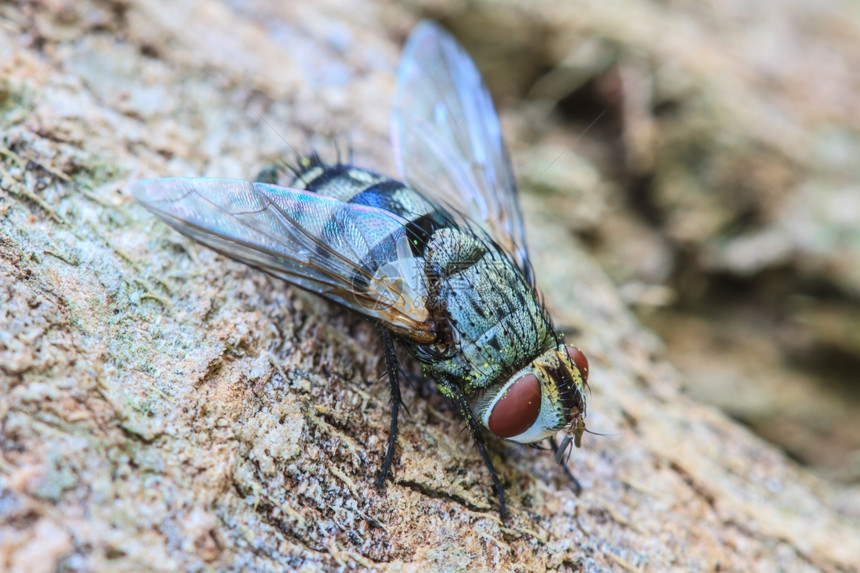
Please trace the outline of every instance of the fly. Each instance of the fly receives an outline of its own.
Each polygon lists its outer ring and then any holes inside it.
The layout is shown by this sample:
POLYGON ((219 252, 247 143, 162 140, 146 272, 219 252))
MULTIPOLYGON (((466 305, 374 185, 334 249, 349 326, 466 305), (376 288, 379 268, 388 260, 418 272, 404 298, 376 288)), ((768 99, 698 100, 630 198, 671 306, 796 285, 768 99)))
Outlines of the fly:
POLYGON ((533 445, 548 440, 578 493, 580 486, 562 461, 571 442, 579 446, 585 423, 588 362, 581 350, 563 343, 537 293, 527 251, 515 182, 494 106, 475 64, 461 46, 437 24, 425 20, 409 36, 400 62, 391 126, 391 140, 401 181, 344 163, 326 164, 315 154, 299 159, 291 179, 280 186, 277 176, 258 181, 199 178, 164 178, 133 183, 132 193, 141 204, 178 231, 223 254, 360 313, 380 324, 392 401, 390 433, 377 485, 382 486, 389 475, 394 455, 401 398, 395 342, 406 348, 463 416, 498 493, 500 515, 506 517, 505 494, 485 448, 484 431, 510 441, 533 445), (560 447, 553 437, 562 430, 565 434, 560 447))

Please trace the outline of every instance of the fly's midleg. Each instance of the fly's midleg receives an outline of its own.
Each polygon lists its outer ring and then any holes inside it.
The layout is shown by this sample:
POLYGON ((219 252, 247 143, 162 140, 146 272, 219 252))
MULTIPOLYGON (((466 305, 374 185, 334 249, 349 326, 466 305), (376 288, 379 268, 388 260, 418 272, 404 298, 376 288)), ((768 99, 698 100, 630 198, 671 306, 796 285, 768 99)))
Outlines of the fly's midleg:
POLYGON ((375 483, 376 487, 382 487, 390 471, 394 457, 398 428, 398 415, 402 400, 398 375, 399 369, 394 343, 390 332, 385 327, 380 327, 386 363, 389 386, 391 394, 391 421, 387 449, 379 475, 375 483))

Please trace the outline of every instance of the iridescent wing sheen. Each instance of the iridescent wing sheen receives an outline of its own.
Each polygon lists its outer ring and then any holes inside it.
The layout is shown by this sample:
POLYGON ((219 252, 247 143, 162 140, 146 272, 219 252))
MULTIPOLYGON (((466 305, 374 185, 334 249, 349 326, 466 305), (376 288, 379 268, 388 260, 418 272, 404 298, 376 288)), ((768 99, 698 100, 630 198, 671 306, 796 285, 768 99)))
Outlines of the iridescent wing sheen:
POLYGON ((455 39, 433 22, 425 21, 419 24, 408 38, 400 63, 391 124, 391 137, 396 163, 401 176, 407 183, 452 212, 478 224, 505 251, 512 257, 529 281, 533 282, 532 270, 528 259, 522 220, 513 173, 501 134, 500 124, 488 91, 473 61, 455 39))
MULTIPOLYGON (((180 232, 227 256, 250 265, 375 319, 393 331, 419 342, 433 341, 433 325, 423 301, 412 296, 416 289, 404 289, 400 277, 379 276, 379 268, 396 268, 398 255, 409 256, 403 253, 405 220, 389 212, 371 207, 346 203, 332 198, 281 186, 239 180, 196 178, 164 178, 135 182, 131 192, 143 206, 180 232)), ((405 280, 423 280, 421 273, 413 273, 405 280)))

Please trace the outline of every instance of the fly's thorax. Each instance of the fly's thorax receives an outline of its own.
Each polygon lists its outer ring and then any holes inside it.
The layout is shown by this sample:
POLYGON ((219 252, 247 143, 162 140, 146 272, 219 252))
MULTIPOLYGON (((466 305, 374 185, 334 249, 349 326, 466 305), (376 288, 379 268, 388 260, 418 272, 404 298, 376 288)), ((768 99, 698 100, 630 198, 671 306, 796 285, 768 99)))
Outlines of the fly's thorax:
POLYGON ((467 233, 451 227, 439 229, 433 233, 425 248, 428 273, 438 280, 455 276, 468 269, 484 256, 487 252, 486 246, 476 238, 467 233))
POLYGON ((440 352, 431 352, 425 361, 432 375, 457 379, 461 388, 467 395, 486 388, 556 344, 546 312, 537 300, 533 290, 509 259, 497 251, 493 245, 465 231, 452 228, 443 228, 434 232, 425 249, 426 269, 429 286, 428 303, 438 324, 446 325, 440 352))
POLYGON ((572 428, 581 433, 580 427, 584 428, 585 405, 584 387, 587 379, 588 367, 584 357, 577 349, 562 344, 543 353, 522 369, 500 383, 491 386, 477 395, 473 403, 473 410, 476 418, 496 436, 521 443, 534 443, 550 437, 561 429, 572 428))

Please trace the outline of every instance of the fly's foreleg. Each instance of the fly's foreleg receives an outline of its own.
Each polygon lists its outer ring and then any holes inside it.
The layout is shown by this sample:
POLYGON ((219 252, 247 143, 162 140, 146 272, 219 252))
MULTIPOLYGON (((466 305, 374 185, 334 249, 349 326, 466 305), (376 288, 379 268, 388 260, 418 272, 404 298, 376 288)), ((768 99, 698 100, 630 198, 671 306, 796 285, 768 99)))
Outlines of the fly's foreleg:
POLYGON ((391 395, 391 418, 387 449, 379 475, 375 483, 376 487, 382 487, 390 471, 393 461, 398 428, 398 417, 401 404, 401 397, 399 379, 399 369, 397 357, 391 333, 387 329, 380 327, 391 395))
POLYGON ((473 414, 470 404, 459 387, 455 384, 447 382, 440 382, 441 389, 444 394, 452 399, 463 417, 466 421, 473 439, 488 470, 494 486, 498 494, 500 507, 499 511, 500 517, 504 520, 507 516, 505 494, 499 478, 489 457, 480 427, 473 414))
POLYGON ((567 466, 565 452, 568 448, 570 444, 566 441, 562 441, 564 446, 563 451, 559 451, 559 446, 554 436, 549 439, 550 441, 551 447, 557 461, 573 484, 573 488, 574 492, 577 496, 581 494, 582 488, 580 483, 567 466))

